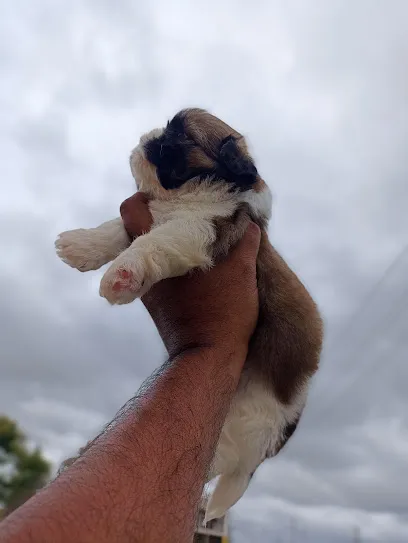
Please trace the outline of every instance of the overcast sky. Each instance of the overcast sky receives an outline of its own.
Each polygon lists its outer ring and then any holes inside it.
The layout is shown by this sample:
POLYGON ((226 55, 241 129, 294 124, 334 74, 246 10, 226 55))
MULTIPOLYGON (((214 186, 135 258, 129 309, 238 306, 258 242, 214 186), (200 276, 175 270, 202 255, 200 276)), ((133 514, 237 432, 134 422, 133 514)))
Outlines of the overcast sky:
POLYGON ((0 24, 0 346, 0 410, 15 418, 56 464, 98 431, 165 357, 155 329, 140 303, 111 308, 98 294, 101 272, 79 273, 60 262, 54 252, 53 241, 61 230, 92 226, 118 215, 118 204, 135 190, 127 159, 142 132, 162 124, 183 106, 207 107, 248 137, 258 168, 275 195, 270 231, 273 243, 308 286, 321 307, 326 322, 326 342, 322 364, 299 429, 279 457, 262 464, 245 496, 231 512, 234 541, 287 542, 292 517, 294 541, 319 543, 351 541, 352 527, 358 524, 365 542, 407 543, 408 539, 408 365, 406 359, 408 344, 408 254, 402 252, 408 240, 408 97, 408 3, 404 0, 161 1, 109 0, 19 0, 3 3, 0 24))

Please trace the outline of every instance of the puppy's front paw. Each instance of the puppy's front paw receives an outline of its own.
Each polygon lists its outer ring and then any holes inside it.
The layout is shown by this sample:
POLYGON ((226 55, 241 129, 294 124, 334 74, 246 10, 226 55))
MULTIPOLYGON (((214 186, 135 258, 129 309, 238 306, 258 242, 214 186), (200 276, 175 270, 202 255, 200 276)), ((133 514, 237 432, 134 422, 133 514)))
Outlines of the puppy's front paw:
POLYGON ((93 234, 92 230, 86 229, 78 229, 67 231, 60 234, 55 243, 57 253, 61 260, 70 266, 77 269, 82 272, 98 269, 108 261, 105 253, 98 243, 93 234))
POLYGON ((127 259, 122 259, 119 257, 110 267, 104 275, 101 281, 100 288, 100 295, 108 300, 112 304, 126 304, 131 302, 137 298, 142 296, 150 287, 150 283, 147 281, 146 272, 142 261, 131 261, 127 259))

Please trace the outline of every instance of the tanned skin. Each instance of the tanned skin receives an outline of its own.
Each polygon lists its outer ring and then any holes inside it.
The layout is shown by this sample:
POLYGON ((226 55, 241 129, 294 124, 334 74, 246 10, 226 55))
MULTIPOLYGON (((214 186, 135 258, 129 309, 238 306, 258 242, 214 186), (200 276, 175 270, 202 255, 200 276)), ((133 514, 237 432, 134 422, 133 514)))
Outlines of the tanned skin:
MULTIPOLYGON (((258 315, 258 297, 256 277, 256 258, 260 240, 260 229, 251 222, 243 238, 225 260, 206 273, 196 272, 189 276, 165 280, 154 286, 142 300, 153 319, 169 354, 169 359, 144 385, 134 398, 128 401, 108 427, 94 441, 84 454, 49 485, 0 523, 0 543, 191 543, 195 526, 198 506, 211 460, 247 354, 248 343, 256 324, 258 315)), ((146 197, 139 193, 122 203, 121 212, 127 232, 133 237, 149 230, 151 223, 146 197)))

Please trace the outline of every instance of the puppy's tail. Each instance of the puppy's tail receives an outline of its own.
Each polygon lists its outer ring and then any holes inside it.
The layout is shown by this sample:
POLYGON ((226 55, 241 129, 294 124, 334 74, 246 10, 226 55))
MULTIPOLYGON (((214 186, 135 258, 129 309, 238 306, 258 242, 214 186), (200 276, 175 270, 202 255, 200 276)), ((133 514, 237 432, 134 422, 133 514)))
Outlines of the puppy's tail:
POLYGON ((237 470, 232 473, 221 475, 211 496, 208 501, 206 509, 204 524, 213 519, 222 517, 241 497, 246 490, 253 475, 253 473, 244 473, 237 470))

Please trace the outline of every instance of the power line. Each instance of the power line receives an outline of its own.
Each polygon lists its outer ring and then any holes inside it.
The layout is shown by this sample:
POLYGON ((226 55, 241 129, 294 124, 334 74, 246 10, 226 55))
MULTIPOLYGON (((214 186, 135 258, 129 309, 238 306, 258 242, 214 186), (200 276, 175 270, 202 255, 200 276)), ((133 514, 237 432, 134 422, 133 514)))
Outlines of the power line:
MULTIPOLYGON (((374 294, 386 280, 395 269, 400 265, 403 258, 408 251, 408 244, 394 259, 390 265, 387 268, 380 278, 370 290, 367 296, 365 296, 359 307, 347 321, 345 326, 343 328, 329 344, 331 351, 336 350, 337 345, 343 346, 344 345, 351 345, 350 340, 353 334, 349 333, 359 328, 355 325, 361 322, 366 322, 363 318, 364 310, 370 305, 369 302, 377 299, 377 305, 379 305, 380 300, 374 294)), ((360 344, 362 336, 357 336, 357 344, 360 344)), ((369 330, 365 334, 364 338, 373 330, 369 330)), ((376 312, 380 315, 382 313, 376 312)))
MULTIPOLYGON (((380 352, 377 356, 373 356, 369 358, 367 363, 360 365, 350 378, 343 385, 337 387, 337 394, 331 395, 331 401, 325 405, 325 414, 331 409, 333 405, 337 404, 340 398, 342 398, 347 391, 366 373, 368 369, 372 369, 380 362, 384 360, 384 353, 380 352)), ((386 327, 384 330, 384 335, 390 330, 405 312, 407 305, 407 297, 401 297, 400 303, 392 308, 393 310, 386 314, 389 319, 386 327)), ((353 356, 353 361, 360 355, 361 349, 366 342, 362 342, 359 346, 358 353, 353 356)), ((374 326, 367 335, 373 336, 376 332, 379 326, 374 326)), ((382 322, 377 322, 376 325, 382 325, 382 322)))
POLYGON ((403 259, 408 253, 408 243, 403 248, 394 258, 389 265, 363 298, 356 310, 353 314, 348 320, 346 324, 340 332, 336 336, 333 341, 334 343, 338 343, 342 336, 352 328, 355 320, 358 316, 368 305, 374 294, 382 285, 385 281, 390 275, 399 265, 403 259))
POLYGON ((289 543, 294 543, 295 539, 294 540, 295 523, 294 518, 291 516, 290 515, 289 522, 289 543))
POLYGON ((355 526, 353 530, 353 543, 361 543, 361 532, 359 526, 355 526))
MULTIPOLYGON (((370 290, 368 294, 364 298, 358 309, 348 321, 346 325, 338 336, 334 344, 339 343, 342 338, 353 325, 356 318, 365 308, 375 292, 379 289, 386 279, 400 264, 405 256, 408 252, 408 243, 403 249, 393 260, 379 279, 370 290)), ((370 361, 371 363, 364 366, 362 371, 355 373, 353 379, 347 381, 346 386, 340 387, 340 393, 334 395, 334 400, 329 403, 328 408, 330 409, 344 394, 364 373, 366 369, 371 366, 376 359, 374 356, 370 361)), ((383 323, 383 317, 381 321, 376 321, 373 327, 368 330, 364 336, 363 342, 358 341, 358 353, 360 352, 361 348, 366 342, 367 336, 371 337, 373 334, 373 330, 383 323)), ((405 296, 400 296, 401 301, 396 308, 399 308, 407 306, 405 296)), ((394 317, 396 312, 394 305, 386 315, 388 317, 394 317)), ((408 289, 405 289, 403 294, 408 293, 408 289)), ((325 406, 325 415, 327 410, 325 406)), ((388 321, 392 323, 394 321, 388 321)))
MULTIPOLYGON (((374 295, 382 286, 386 280, 401 263, 408 252, 408 243, 396 256, 364 297, 357 309, 349 319, 346 324, 338 334, 334 340, 333 344, 339 344, 353 327, 357 318, 363 313, 369 305, 374 295)), ((335 395, 335 400, 329 404, 329 408, 336 404, 338 400, 361 376, 368 367, 373 367, 375 362, 382 359, 382 352, 380 357, 374 357, 370 359, 370 364, 366 364, 360 372, 354 375, 354 379, 348 382, 348 385, 340 389, 340 394, 335 395)), ((393 317, 398 317, 402 314, 401 307, 405 308, 407 305, 405 296, 400 296, 400 302, 397 306, 397 312, 395 304, 391 309, 391 311, 387 312, 386 317, 392 317, 394 320, 388 319, 387 324, 387 330, 397 320, 393 317)), ((289 520, 288 543, 295 543, 295 522, 292 515, 289 520)), ((359 341, 358 349, 364 346, 367 335, 371 336, 373 333, 373 328, 375 329, 384 322, 384 313, 381 320, 375 322, 374 327, 371 327, 365 335, 363 342, 359 341)), ((353 528, 353 543, 361 543, 361 531, 358 525, 353 528)), ((403 294, 408 293, 408 289, 405 289, 403 294)), ((326 407, 324 414, 328 413, 326 407)), ((280 537, 277 541, 281 541, 280 537)))

